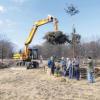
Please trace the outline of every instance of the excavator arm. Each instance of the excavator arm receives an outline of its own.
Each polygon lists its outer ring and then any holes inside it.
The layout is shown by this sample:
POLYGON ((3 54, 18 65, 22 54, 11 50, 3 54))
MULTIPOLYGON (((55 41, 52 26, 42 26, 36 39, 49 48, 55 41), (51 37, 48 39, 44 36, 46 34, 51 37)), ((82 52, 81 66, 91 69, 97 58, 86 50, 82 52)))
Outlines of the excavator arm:
POLYGON ((58 29, 58 20, 55 18, 51 16, 49 16, 45 19, 43 19, 36 22, 35 23, 31 30, 31 31, 25 43, 25 49, 22 55, 22 59, 24 59, 28 58, 29 51, 28 48, 29 44, 31 43, 34 36, 39 26, 41 26, 50 22, 53 22, 54 24, 54 30, 57 31, 58 29))
POLYGON ((40 20, 36 22, 35 23, 35 24, 31 30, 31 31, 25 43, 25 45, 29 45, 31 43, 34 36, 38 27, 48 23, 50 22, 54 22, 54 25, 55 31, 58 30, 58 26, 57 23, 58 23, 57 19, 51 16, 48 16, 48 18, 40 20))
POLYGON ((58 22, 57 18, 54 17, 49 15, 47 18, 40 20, 36 22, 35 23, 32 28, 27 39, 25 43, 25 47, 23 52, 20 54, 21 53, 16 53, 13 55, 13 59, 16 59, 27 60, 29 57, 30 52, 29 47, 30 42, 31 43, 34 36, 39 26, 41 26, 48 23, 53 22, 54 24, 54 30, 57 31, 58 29, 58 22))

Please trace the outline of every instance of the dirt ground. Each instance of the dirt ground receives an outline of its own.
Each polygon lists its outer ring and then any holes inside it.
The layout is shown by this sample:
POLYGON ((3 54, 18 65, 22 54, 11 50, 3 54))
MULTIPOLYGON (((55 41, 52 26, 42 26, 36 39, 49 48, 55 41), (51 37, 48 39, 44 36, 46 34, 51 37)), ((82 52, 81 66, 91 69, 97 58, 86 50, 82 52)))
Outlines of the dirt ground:
POLYGON ((56 77, 48 75, 46 72, 44 72, 43 68, 27 70, 24 68, 16 69, 12 68, 9 68, 5 69, 1 69, 0 72, 0 100, 100 100, 100 77, 95 80, 97 81, 93 84, 90 84, 85 80, 76 81, 75 79, 69 80, 68 77, 65 79, 61 77, 56 77))

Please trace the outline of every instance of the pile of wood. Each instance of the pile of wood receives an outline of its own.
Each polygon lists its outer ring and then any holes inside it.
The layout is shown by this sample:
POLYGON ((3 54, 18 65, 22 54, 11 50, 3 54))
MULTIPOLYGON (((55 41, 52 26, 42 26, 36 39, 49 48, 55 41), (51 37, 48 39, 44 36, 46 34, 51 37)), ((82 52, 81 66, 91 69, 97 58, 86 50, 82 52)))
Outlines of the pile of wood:
POLYGON ((0 61, 0 69, 7 68, 8 68, 8 65, 4 63, 1 63, 0 61))
POLYGON ((95 75, 96 79, 98 77, 100 77, 100 68, 98 67, 99 68, 95 68, 95 75))
POLYGON ((0 62, 0 69, 8 68, 12 66, 13 66, 14 62, 12 61, 3 61, 5 62, 0 62))
POLYGON ((80 72, 81 76, 80 74, 81 78, 86 79, 87 73, 87 72, 86 68, 80 68, 80 72))
MULTIPOLYGON (((81 78, 86 79, 87 77, 87 72, 86 68, 80 68, 81 78)), ((94 71, 95 78, 100 77, 100 68, 95 68, 95 73, 94 71)))

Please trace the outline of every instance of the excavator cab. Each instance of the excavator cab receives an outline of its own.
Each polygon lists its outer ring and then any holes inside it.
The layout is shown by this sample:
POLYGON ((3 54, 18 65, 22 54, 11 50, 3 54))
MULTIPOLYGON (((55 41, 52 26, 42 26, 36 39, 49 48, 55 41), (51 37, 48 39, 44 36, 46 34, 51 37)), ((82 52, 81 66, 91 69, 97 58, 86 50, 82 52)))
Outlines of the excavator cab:
POLYGON ((38 49, 34 48, 31 49, 30 47, 29 50, 30 54, 29 52, 29 58, 33 60, 39 59, 38 58, 38 49))
POLYGON ((27 69, 30 69, 39 67, 39 63, 36 61, 38 58, 38 49, 34 48, 30 48, 28 49, 29 51, 29 57, 28 55, 29 59, 28 57, 29 60, 27 60, 27 69))

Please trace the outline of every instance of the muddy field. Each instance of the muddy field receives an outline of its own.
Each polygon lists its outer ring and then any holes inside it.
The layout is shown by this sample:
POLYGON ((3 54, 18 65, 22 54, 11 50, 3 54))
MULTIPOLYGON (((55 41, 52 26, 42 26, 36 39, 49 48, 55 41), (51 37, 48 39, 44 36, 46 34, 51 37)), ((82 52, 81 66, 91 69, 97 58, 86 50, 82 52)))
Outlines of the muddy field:
POLYGON ((92 84, 90 84, 86 81, 88 80, 83 80, 83 79, 79 81, 73 80, 75 79, 69 80, 68 78, 64 79, 65 78, 51 76, 44 72, 43 68, 27 70, 24 68, 16 69, 12 68, 9 68, 5 69, 0 69, 0 100, 100 100, 100 77, 98 78, 96 78, 96 83, 92 84))

